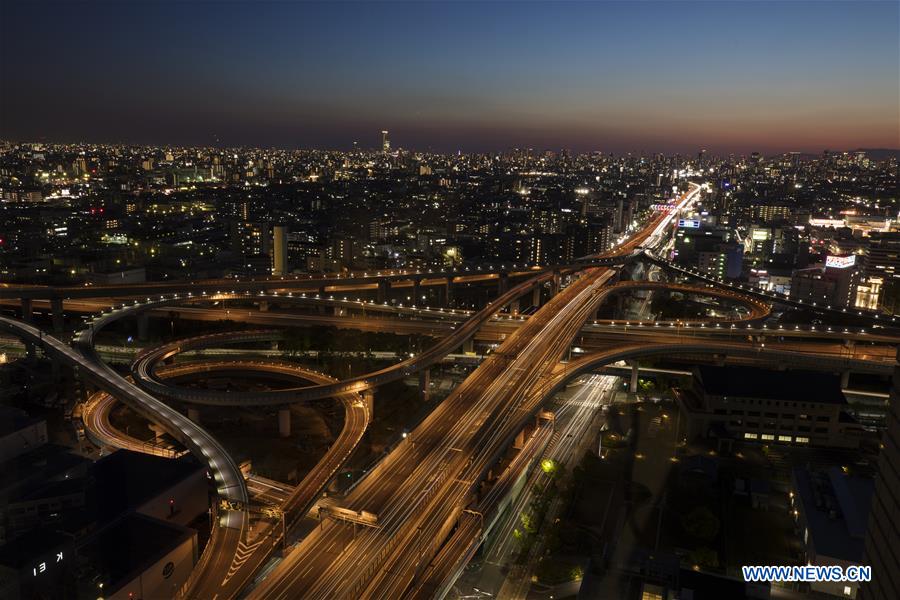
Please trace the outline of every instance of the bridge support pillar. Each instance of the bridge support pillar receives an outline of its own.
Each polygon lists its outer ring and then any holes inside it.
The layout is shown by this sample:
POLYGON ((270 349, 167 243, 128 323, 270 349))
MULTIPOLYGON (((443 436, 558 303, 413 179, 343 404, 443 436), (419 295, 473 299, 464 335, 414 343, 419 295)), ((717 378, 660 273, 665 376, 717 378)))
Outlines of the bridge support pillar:
POLYGON ((498 281, 498 295, 502 295, 504 293, 508 290, 508 272, 504 271, 499 274, 498 281))
POLYGON ((21 301, 21 308, 22 320, 27 323, 31 323, 33 316, 33 300, 30 298, 23 298, 21 301))
POLYGON ((63 302, 62 298, 56 297, 52 298, 50 303, 52 316, 53 330, 57 333, 62 332, 64 328, 63 311, 63 302))
POLYGON ((634 394, 638 392, 638 387, 639 371, 638 364, 635 360, 628 363, 631 367, 630 381, 629 388, 630 393, 634 394))
POLYGON ((269 308, 269 302, 266 300, 260 300, 258 304, 259 310, 261 312, 268 312, 269 308))
POLYGON ((149 315, 145 312, 142 313, 137 316, 137 336, 138 340, 142 342, 147 341, 148 337, 149 325, 149 315))
POLYGON ((335 316, 339 316, 341 317, 346 316, 347 312, 347 308, 339 307, 335 306, 334 311, 335 316))
POLYGON ((525 442, 525 429, 521 429, 516 435, 513 445, 513 449, 520 449, 524 448, 525 442))
POLYGON ((446 307, 452 307, 454 298, 453 297, 453 277, 446 277, 445 296, 445 303, 446 307))
POLYGON ((374 419, 374 390, 370 389, 366 389, 361 392, 361 394, 363 401, 367 406, 369 411, 369 417, 370 421, 374 419))
POLYGON ((321 287, 320 285, 317 292, 320 297, 324 298, 326 295, 326 286, 322 285, 321 287))
POLYGON ((423 303, 421 285, 421 278, 415 278, 413 281, 412 296, 412 300, 413 306, 419 306, 423 303))
POLYGON ((382 280, 378 282, 376 301, 380 304, 384 304, 387 300, 390 289, 390 282, 386 280, 382 280))
POLYGON ((510 314, 514 315, 518 315, 520 311, 520 300, 516 299, 511 302, 509 306, 510 306, 509 310, 510 314))
POLYGON ((541 286, 539 285, 533 289, 532 294, 532 300, 531 304, 536 308, 540 306, 541 296, 541 286))
POLYGON ((468 338, 463 344, 462 349, 464 353, 474 353, 474 338, 468 338))
POLYGON ((153 423, 148 423, 148 427, 154 434, 154 442, 160 442, 163 438, 166 432, 162 427, 153 423))
POLYGON ((841 389, 845 389, 849 388, 850 370, 841 372, 841 376, 840 383, 841 389))
POLYGON ((430 392, 430 370, 426 368, 419 371, 419 384, 420 394, 422 401, 426 402, 429 400, 430 392))
POLYGON ((195 423, 200 423, 200 416, 199 409, 192 407, 187 407, 187 417, 195 423))
POLYGON ((551 288, 551 297, 555 297, 556 294, 560 291, 561 285, 561 273, 559 269, 554 269, 552 277, 551 288))
POLYGON ((281 407, 278 411, 278 423, 279 437, 286 438, 291 435, 291 411, 289 407, 281 407))

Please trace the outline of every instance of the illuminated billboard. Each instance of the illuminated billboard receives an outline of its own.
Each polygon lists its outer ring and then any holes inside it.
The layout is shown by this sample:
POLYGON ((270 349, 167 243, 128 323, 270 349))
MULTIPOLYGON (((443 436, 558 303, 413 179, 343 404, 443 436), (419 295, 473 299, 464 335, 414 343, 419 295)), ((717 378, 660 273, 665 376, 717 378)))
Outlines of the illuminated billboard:
POLYGON ((832 256, 830 255, 826 257, 826 268, 846 268, 856 265, 856 255, 842 256, 832 256))
POLYGON ((701 223, 699 220, 685 219, 678 219, 678 228, 700 228, 701 223))

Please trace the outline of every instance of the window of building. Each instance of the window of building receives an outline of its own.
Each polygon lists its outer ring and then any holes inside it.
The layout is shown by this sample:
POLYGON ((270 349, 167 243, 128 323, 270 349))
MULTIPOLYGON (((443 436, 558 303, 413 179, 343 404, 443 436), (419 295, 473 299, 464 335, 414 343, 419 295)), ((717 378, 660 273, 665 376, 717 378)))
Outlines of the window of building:
POLYGON ((798 443, 809 443, 809 437, 797 436, 795 440, 798 443))
POLYGON ((844 595, 849 597, 852 596, 852 587, 850 586, 844 586, 843 591, 844 595))
POLYGON ((774 435, 770 434, 761 434, 761 439, 766 441, 770 441, 774 440, 774 435))
POLYGON ((745 439, 750 439, 754 440, 758 439, 758 434, 754 433, 747 432, 743 434, 745 439))
POLYGON ((784 435, 779 435, 778 437, 778 441, 781 442, 791 442, 792 440, 792 436, 784 435))

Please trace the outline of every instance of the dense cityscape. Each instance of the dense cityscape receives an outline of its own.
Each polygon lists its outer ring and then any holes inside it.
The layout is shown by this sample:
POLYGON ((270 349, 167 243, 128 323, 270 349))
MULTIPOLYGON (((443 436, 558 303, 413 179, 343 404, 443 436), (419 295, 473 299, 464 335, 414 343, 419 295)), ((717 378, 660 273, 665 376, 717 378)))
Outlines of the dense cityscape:
POLYGON ((869 81, 854 99, 820 91, 878 73, 897 84, 897 3, 371 3, 274 3, 261 12, 247 3, 30 3, 0 2, 0 79, 18 88, 0 99, 0 599, 228 600, 365 599, 887 600, 900 597, 900 366, 900 131, 898 90, 869 81), (449 28, 471 24, 464 43, 442 48, 449 28), (663 50, 683 62, 677 77, 655 61, 663 50), (818 31, 842 32, 849 21, 856 33, 827 45, 818 31), (202 42, 222 36, 241 30, 211 56, 202 42), (171 36, 162 46, 142 47, 155 27, 171 36), (59 103, 46 104, 44 74, 51 73, 59 103), (680 41, 669 29, 696 25, 699 34, 680 41), (635 34, 645 46, 613 60, 635 34), (47 47, 31 48, 23 40, 40 29, 47 47), (866 60, 866 69, 841 70, 848 56, 866 60), (531 109, 546 94, 555 95, 546 114, 531 109), (789 25, 806 50, 783 40, 789 25), (747 81, 723 81, 743 66, 747 81), (287 63, 304 76, 295 90, 287 63), (707 52, 716 41, 727 61, 707 52), (550 56, 559 70, 539 71, 550 56), (734 20, 749 27, 722 33, 734 20))

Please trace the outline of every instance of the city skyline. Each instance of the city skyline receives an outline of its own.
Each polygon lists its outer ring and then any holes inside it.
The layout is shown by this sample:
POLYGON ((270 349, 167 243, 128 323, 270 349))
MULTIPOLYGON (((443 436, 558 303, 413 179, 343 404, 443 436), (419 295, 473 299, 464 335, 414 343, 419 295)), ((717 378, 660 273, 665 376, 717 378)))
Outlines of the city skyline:
POLYGON ((493 152, 515 147, 623 153, 695 153, 700 147, 718 155, 898 147, 898 4, 889 2, 667 3, 518 4, 265 4, 261 5, 160 2, 124 6, 102 3, 23 3, 4 0, 1 63, 4 80, 17 82, 17 92, 0 99, 0 138, 40 141, 347 149, 357 142, 365 148, 378 147, 380 130, 389 129, 394 147, 443 152, 493 152), (42 44, 28 43, 40 31, 42 44))

